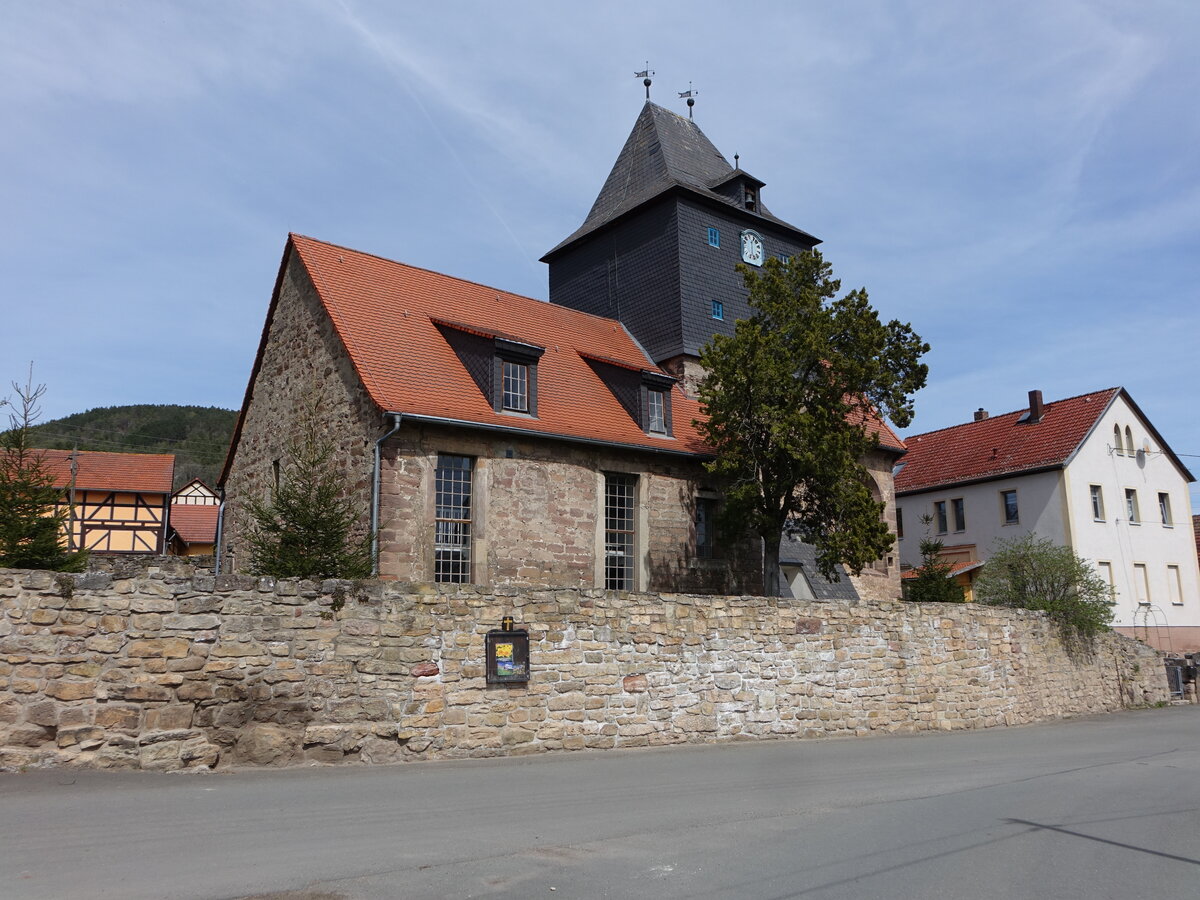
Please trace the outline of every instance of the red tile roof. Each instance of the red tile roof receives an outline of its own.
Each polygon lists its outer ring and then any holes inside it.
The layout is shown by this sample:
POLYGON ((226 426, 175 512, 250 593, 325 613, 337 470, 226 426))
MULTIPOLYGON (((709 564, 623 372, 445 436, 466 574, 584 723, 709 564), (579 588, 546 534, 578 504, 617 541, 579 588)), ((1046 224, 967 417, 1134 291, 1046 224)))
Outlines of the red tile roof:
MULTIPOLYGON (((141 454, 88 451, 77 451, 77 471, 74 484, 80 489, 170 494, 172 486, 175 457, 170 454, 141 454)), ((71 450, 42 450, 46 471, 54 478, 56 486, 67 487, 71 484, 71 450)))
POLYGON ((186 544, 207 543, 215 543, 219 507, 214 505, 184 504, 176 503, 171 505, 169 524, 186 544))
POLYGON ((966 482, 1061 466, 1067 461, 1122 388, 1111 388, 1045 404, 1040 423, 1026 424, 1018 422, 1028 410, 1020 410, 906 438, 907 454, 895 479, 896 493, 906 493, 966 482))
POLYGON ((888 422, 873 409, 853 410, 847 417, 848 421, 855 423, 865 422, 867 430, 874 433, 878 436, 881 447, 901 453, 906 452, 906 443, 893 431, 888 422))
POLYGON ((293 234, 290 242, 312 278, 319 295, 372 400, 381 410, 665 450, 702 453, 706 449, 691 421, 700 415, 699 405, 676 387, 672 392, 674 439, 646 435, 585 359, 583 355, 602 357, 627 367, 661 373, 621 323, 293 234), (434 320, 546 348, 537 365, 537 418, 496 412, 437 327, 434 320))
MULTIPOLYGON (((947 573, 946 577, 952 577, 983 566, 984 561, 976 561, 969 560, 954 562, 947 573)), ((902 580, 912 580, 917 578, 922 571, 922 567, 915 567, 902 571, 901 576, 902 580)))
MULTIPOLYGON (((712 454, 691 422, 702 417, 700 404, 676 386, 672 391, 672 438, 647 435, 588 362, 598 360, 622 368, 664 374, 619 321, 589 314, 294 234, 289 237, 276 288, 276 301, 284 272, 294 253, 307 270, 336 331, 372 400, 381 411, 665 451, 707 455, 712 454), (545 348, 537 364, 537 417, 496 412, 443 335, 445 327, 545 348)), ((867 426, 878 433, 883 447, 903 453, 905 443, 873 412, 867 426)), ((243 408, 230 446, 237 447, 244 413, 243 408)), ((224 483, 233 459, 230 453, 218 483, 224 483)))

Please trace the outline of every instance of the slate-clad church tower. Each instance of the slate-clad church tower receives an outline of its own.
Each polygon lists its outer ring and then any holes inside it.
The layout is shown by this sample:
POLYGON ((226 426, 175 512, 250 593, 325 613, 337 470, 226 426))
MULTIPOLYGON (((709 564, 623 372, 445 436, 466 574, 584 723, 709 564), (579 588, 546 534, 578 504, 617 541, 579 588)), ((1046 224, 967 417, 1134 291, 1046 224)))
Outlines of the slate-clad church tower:
POLYGON ((583 225, 542 258, 549 266, 550 302, 621 320, 658 364, 682 380, 686 389, 694 393, 699 349, 716 333, 732 334, 735 320, 750 317, 746 290, 735 264, 761 265, 769 256, 786 257, 816 246, 818 239, 772 214, 762 202, 763 182, 739 168, 734 168, 691 120, 647 101, 583 225))

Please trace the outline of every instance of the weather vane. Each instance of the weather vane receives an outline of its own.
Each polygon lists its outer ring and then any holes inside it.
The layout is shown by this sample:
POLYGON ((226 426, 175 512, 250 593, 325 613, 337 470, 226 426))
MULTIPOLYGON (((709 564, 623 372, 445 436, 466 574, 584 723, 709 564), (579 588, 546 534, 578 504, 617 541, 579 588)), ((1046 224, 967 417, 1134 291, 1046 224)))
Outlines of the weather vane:
POLYGON ((651 78, 656 73, 650 69, 648 61, 646 61, 646 68, 641 71, 635 72, 635 77, 642 78, 646 93, 646 99, 650 100, 650 87, 652 83, 651 78))
POLYGON ((693 108, 695 104, 694 96, 698 95, 699 91, 693 89, 691 80, 689 82, 689 89, 684 92, 677 92, 679 97, 686 100, 689 115, 689 119, 693 119, 693 108))

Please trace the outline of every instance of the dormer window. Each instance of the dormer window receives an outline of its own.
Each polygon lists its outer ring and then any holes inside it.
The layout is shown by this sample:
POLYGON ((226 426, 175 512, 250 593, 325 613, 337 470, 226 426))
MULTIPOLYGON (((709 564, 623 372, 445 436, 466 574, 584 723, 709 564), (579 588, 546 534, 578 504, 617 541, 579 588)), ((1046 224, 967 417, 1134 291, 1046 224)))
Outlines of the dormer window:
POLYGON ((493 407, 496 412, 506 412, 537 416, 537 364, 545 348, 503 338, 495 337, 495 349, 493 407))
POLYGON ((675 379, 654 372, 644 371, 642 375, 641 392, 641 425, 645 433, 668 436, 672 434, 670 391, 675 379))
POLYGON ((546 348, 512 337, 502 336, 485 328, 430 317, 479 389, 489 405, 497 413, 521 414, 536 417, 538 392, 537 376, 538 364, 546 348))
POLYGON ((744 193, 744 203, 746 210, 755 211, 757 206, 757 192, 754 188, 747 186, 744 193))

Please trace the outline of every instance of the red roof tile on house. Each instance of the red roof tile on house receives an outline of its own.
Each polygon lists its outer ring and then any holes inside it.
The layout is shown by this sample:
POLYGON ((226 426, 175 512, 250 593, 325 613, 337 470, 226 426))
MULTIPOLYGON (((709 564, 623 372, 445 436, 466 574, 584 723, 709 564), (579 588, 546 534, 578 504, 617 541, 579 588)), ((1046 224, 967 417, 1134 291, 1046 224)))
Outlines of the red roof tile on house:
POLYGON ((186 544, 215 543, 219 506, 213 505, 183 504, 177 503, 171 505, 169 522, 171 527, 186 544))
POLYGON ((372 400, 381 410, 562 436, 682 452, 703 453, 706 449, 691 421, 700 415, 699 404, 676 387, 672 391, 673 438, 647 436, 583 356, 601 357, 627 367, 663 374, 619 322, 462 280, 293 234, 290 242, 312 278, 319 295, 372 400), (494 335, 546 348, 537 365, 537 417, 496 412, 442 334, 434 320, 485 335, 494 335))
MULTIPOLYGON (((175 456, 170 454, 141 454, 88 451, 75 451, 77 462, 75 485, 77 489, 171 494, 175 456)), ((54 479, 56 486, 67 488, 71 483, 71 450, 41 450, 46 470, 54 479)))
POLYGON ((907 453, 903 466, 895 477, 896 493, 905 493, 977 480, 1061 466, 1067 461, 1121 390, 1112 388, 1044 404, 1042 420, 1036 424, 1020 423, 1027 410, 1020 410, 906 438, 907 453))
MULTIPOLYGON (((982 567, 985 563, 982 561, 967 560, 953 563, 947 573, 946 577, 953 577, 966 572, 982 567)), ((914 580, 922 573, 922 567, 915 567, 901 572, 901 580, 914 580)))

